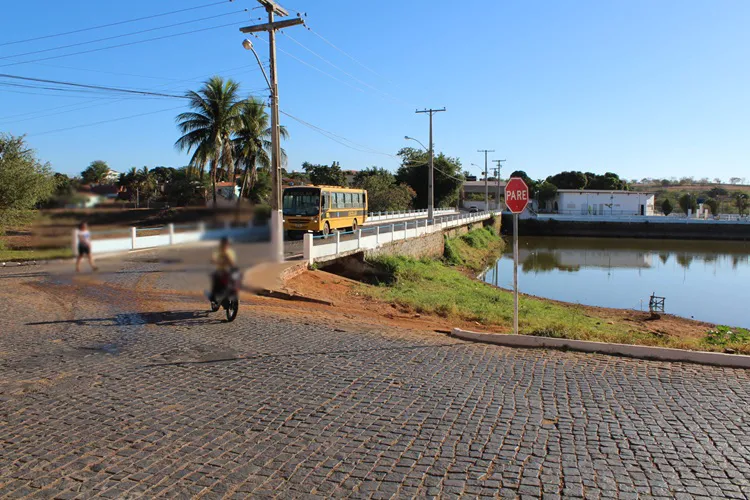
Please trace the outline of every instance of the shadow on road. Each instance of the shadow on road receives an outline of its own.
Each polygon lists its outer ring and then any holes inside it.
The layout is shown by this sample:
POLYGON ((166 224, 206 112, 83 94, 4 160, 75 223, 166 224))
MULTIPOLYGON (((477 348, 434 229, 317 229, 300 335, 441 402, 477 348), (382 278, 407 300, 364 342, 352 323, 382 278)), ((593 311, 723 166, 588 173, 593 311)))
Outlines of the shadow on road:
POLYGON ((62 324, 73 324, 81 326, 116 326, 139 325, 182 326, 189 326, 222 323, 221 316, 217 316, 213 318, 209 316, 209 311, 161 311, 159 312, 143 312, 118 314, 112 317, 102 318, 84 318, 68 320, 63 320, 25 323, 28 326, 62 324))

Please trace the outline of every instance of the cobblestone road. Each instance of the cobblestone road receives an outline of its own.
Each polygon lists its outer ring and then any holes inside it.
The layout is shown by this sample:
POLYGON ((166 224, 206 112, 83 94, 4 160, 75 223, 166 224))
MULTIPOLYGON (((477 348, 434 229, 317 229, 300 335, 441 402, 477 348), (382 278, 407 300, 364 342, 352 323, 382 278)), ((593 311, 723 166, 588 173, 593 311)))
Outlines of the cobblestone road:
POLYGON ((383 498, 420 496, 686 498, 750 498, 750 372, 541 350, 520 350, 466 343, 435 334, 367 328, 353 329, 256 313, 251 307, 243 307, 235 324, 201 312, 205 304, 198 296, 157 294, 148 290, 184 288, 204 279, 203 270, 186 265, 189 253, 153 260, 148 254, 126 261, 104 262, 102 275, 74 277, 41 269, 1 272, 3 306, 0 346, 0 497, 152 497, 345 496, 383 498))

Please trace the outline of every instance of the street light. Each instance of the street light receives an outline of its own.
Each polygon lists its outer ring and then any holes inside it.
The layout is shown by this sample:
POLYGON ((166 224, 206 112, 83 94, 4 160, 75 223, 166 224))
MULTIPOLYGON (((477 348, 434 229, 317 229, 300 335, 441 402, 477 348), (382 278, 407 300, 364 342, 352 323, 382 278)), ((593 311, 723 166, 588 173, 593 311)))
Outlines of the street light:
POLYGON ((264 77, 267 83, 269 91, 273 92, 271 84, 269 79, 266 73, 262 63, 257 53, 254 48, 252 41, 246 38, 242 43, 243 48, 247 50, 252 51, 258 63, 264 77))
POLYGON ((423 143, 417 139, 409 136, 404 136, 404 140, 411 140, 417 142, 425 151, 429 153, 428 188, 428 212, 427 217, 428 223, 432 224, 434 216, 434 196, 433 169, 434 168, 432 150, 425 147, 423 143))

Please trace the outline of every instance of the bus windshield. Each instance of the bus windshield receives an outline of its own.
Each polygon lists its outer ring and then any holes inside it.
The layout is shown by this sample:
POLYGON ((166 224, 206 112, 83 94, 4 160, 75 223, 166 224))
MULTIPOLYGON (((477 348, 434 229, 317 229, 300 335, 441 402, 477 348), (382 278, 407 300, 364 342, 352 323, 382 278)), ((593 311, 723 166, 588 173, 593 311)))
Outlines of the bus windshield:
POLYGON ((311 216, 318 215, 320 207, 320 189, 289 189, 284 191, 283 196, 283 215, 311 216))

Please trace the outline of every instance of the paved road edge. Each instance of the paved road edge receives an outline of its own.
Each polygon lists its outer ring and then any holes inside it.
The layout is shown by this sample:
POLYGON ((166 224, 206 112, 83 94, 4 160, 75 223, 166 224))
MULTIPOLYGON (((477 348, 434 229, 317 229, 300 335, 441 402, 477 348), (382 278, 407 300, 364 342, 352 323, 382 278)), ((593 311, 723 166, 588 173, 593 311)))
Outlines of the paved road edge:
POLYGON ((750 356, 685 350, 670 348, 617 344, 523 335, 485 333, 475 332, 454 328, 450 336, 464 340, 487 343, 509 347, 567 349, 584 352, 616 355, 642 359, 675 362, 686 362, 725 367, 750 369, 750 356))

